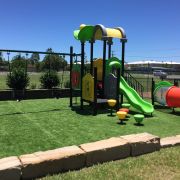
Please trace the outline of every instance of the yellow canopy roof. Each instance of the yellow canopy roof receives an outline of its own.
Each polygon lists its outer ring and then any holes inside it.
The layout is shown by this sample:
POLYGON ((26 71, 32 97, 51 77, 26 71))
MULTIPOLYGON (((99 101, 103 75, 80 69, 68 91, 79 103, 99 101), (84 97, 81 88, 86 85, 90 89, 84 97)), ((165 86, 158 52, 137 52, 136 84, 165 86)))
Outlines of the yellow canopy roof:
POLYGON ((113 28, 105 28, 103 25, 99 24, 100 25, 96 25, 94 29, 94 33, 93 36, 94 40, 101 40, 107 38, 117 38, 121 39, 122 38, 126 38, 125 32, 124 31, 121 27, 113 28))

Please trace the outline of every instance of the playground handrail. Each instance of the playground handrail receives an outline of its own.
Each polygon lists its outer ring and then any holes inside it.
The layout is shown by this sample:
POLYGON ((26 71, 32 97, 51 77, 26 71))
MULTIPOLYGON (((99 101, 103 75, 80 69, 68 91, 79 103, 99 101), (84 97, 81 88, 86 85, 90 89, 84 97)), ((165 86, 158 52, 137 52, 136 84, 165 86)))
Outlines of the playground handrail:
POLYGON ((124 76, 129 85, 137 91, 141 96, 142 98, 143 96, 144 88, 142 84, 129 73, 130 72, 124 71, 124 76))

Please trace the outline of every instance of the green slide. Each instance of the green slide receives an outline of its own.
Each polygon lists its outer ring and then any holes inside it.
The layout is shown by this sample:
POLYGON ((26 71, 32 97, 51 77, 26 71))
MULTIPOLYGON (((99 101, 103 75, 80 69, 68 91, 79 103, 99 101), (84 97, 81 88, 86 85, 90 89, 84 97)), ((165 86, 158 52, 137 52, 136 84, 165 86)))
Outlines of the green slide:
MULTIPOLYGON (((134 89, 130 87, 124 79, 122 76, 120 79, 120 90, 132 106, 138 110, 145 114, 149 114, 153 113, 154 109, 151 103, 149 103, 143 100, 139 95, 134 89)), ((106 61, 106 73, 108 74, 112 72, 112 68, 121 68, 121 62, 118 58, 114 57, 113 57, 106 61)))
POLYGON ((120 89, 123 94, 132 106, 143 113, 148 114, 149 114, 153 113, 154 109, 151 103, 149 103, 142 99, 139 95, 134 89, 130 87, 124 79, 125 78, 121 77, 120 82, 120 89))

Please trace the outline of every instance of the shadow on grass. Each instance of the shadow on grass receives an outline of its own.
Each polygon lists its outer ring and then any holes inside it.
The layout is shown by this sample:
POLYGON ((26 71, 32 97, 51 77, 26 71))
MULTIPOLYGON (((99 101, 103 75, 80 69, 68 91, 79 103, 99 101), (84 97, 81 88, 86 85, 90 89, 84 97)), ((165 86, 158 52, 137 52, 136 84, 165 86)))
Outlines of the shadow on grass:
MULTIPOLYGON (((83 105, 83 109, 80 108, 80 106, 75 106, 71 107, 72 111, 74 111, 78 114, 83 115, 93 115, 93 107, 89 105, 83 105)), ((106 109, 101 108, 97 108, 97 114, 109 114, 110 116, 110 112, 105 108, 106 109)), ((112 115, 111 117, 113 117, 112 115)))
POLYGON ((164 113, 170 114, 178 116, 180 116, 180 111, 175 108, 174 109, 174 110, 171 108, 167 106, 156 105, 154 106, 157 112, 158 111, 164 113))
POLYGON ((124 121, 128 121, 130 117, 129 116, 125 118, 124 121))
POLYGON ((167 106, 157 105, 154 105, 154 108, 157 109, 171 109, 167 106))
POLYGON ((126 125, 126 123, 122 121, 118 121, 117 124, 120 125, 126 125))
POLYGON ((90 109, 88 108, 90 107, 85 107, 84 105, 82 110, 80 107, 81 106, 73 106, 72 108, 71 106, 71 110, 76 112, 77 114, 84 115, 92 115, 93 113, 94 112, 90 109))
POLYGON ((135 126, 144 126, 144 124, 138 123, 134 123, 135 126))
POLYGON ((147 118, 151 118, 155 115, 151 114, 153 115, 149 114, 144 114, 143 113, 131 110, 130 111, 128 114, 133 115, 133 116, 137 114, 143 114, 146 119, 147 118))
POLYGON ((177 111, 175 110, 171 112, 168 114, 172 114, 175 115, 180 116, 180 111, 177 111))
POLYGON ((117 115, 113 114, 111 116, 111 114, 106 115, 109 117, 115 117, 117 115))
POLYGON ((18 115, 27 114, 34 114, 38 113, 51 112, 55 112, 62 111, 62 109, 52 109, 50 110, 44 110, 40 111, 26 112, 17 112, 4 114, 0 114, 0 117, 3 116, 18 115))

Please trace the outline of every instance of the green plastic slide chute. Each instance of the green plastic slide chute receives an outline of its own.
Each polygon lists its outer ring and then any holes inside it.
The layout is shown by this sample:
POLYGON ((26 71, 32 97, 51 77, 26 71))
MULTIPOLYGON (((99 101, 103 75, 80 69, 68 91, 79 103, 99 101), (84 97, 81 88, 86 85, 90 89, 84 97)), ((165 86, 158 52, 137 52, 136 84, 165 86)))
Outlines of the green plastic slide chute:
POLYGON ((141 98, 139 94, 132 88, 129 86, 123 77, 121 77, 120 80, 120 89, 123 94, 132 106, 133 107, 142 112, 143 113, 148 114, 152 114, 154 110, 153 105, 150 103, 149 103, 141 98))
MULTIPOLYGON (((120 90, 126 98, 131 105, 131 106, 135 108, 143 113, 148 114, 152 114, 154 110, 154 109, 151 103, 149 103, 141 98, 139 94, 132 88, 130 87, 123 77, 121 77, 120 80, 120 90)), ((107 74, 111 72, 112 70, 112 68, 121 68, 121 62, 118 58, 114 57, 112 57, 106 62, 107 64, 106 72, 107 74)))

